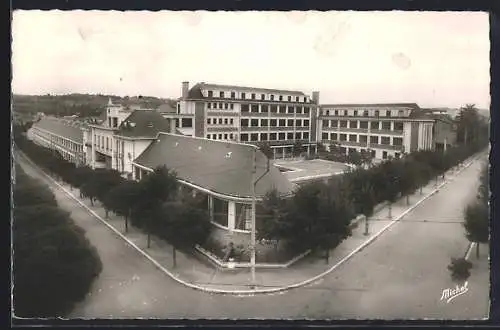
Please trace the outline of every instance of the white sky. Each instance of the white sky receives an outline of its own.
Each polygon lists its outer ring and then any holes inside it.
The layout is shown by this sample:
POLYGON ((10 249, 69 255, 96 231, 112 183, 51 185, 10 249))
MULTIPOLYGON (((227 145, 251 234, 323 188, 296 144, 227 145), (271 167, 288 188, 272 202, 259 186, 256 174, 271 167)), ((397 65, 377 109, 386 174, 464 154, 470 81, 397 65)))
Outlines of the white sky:
POLYGON ((175 98, 180 96, 182 81, 187 80, 192 85, 200 81, 223 84, 300 90, 309 94, 314 90, 320 91, 320 103, 417 102, 421 107, 440 106, 458 107, 466 103, 473 103, 482 108, 489 108, 489 25, 487 13, 447 12, 240 12, 202 12, 32 11, 16 11, 13 15, 12 29, 13 37, 13 92, 20 94, 96 93, 122 95, 143 95, 175 98))

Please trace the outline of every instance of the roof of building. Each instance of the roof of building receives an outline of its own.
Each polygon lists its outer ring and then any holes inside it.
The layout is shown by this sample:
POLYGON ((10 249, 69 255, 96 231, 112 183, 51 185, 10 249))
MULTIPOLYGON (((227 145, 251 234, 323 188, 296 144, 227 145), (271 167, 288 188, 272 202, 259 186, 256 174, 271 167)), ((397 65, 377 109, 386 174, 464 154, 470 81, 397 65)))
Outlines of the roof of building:
POLYGON ((160 113, 155 110, 134 110, 120 125, 116 133, 117 135, 129 137, 143 137, 152 138, 156 137, 159 132, 170 132, 170 121, 164 118, 160 113))
POLYGON ((372 104, 323 104, 319 106, 322 107, 337 107, 341 108, 358 107, 402 107, 415 109, 419 109, 419 108, 418 104, 414 103, 374 103, 372 104))
MULTIPOLYGON (((175 171, 179 179, 220 194, 233 197, 248 198, 252 197, 252 160, 254 147, 250 145, 177 135, 163 133, 133 162, 151 169, 164 165, 168 168, 175 171)), ((256 197, 263 197, 270 189, 275 188, 283 195, 288 195, 292 193, 295 186, 276 168, 270 164, 270 169, 256 185, 256 197)), ((257 163, 257 177, 263 175, 267 167, 267 157, 258 149, 256 153, 257 163)))
POLYGON ((83 132, 82 128, 87 127, 84 123, 70 119, 66 119, 49 116, 44 116, 38 121, 33 124, 33 127, 43 129, 55 134, 69 139, 74 141, 78 143, 83 143, 83 132))

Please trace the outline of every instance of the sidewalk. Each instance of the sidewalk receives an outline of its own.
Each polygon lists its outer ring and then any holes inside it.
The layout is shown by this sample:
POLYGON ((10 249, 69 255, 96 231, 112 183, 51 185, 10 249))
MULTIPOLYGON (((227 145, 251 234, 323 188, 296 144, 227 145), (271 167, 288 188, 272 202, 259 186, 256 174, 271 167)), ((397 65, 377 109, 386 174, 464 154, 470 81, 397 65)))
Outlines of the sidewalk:
MULTIPOLYGON (((234 291, 250 289, 251 277, 250 270, 240 270, 235 272, 218 270, 201 257, 188 255, 176 250, 176 268, 173 267, 173 251, 171 246, 166 242, 152 235, 150 248, 147 248, 147 235, 129 223, 128 233, 125 233, 125 224, 124 219, 109 212, 109 218, 105 219, 105 212, 98 201, 91 207, 89 199, 79 199, 79 189, 71 189, 67 183, 58 182, 65 190, 103 220, 122 234, 156 262, 182 280, 206 289, 227 290, 234 291)), ((364 235, 365 225, 362 220, 357 227, 352 230, 352 235, 330 252, 330 259, 328 265, 324 259, 312 256, 304 258, 288 268, 280 269, 256 269, 256 289, 266 289, 281 288, 297 284, 318 276, 337 267, 374 240, 389 226, 397 221, 407 210, 432 193, 436 188, 436 184, 433 179, 428 185, 422 188, 422 195, 418 191, 410 197, 410 205, 406 205, 405 197, 396 202, 392 207, 392 221, 388 217, 388 210, 386 206, 370 218, 378 220, 369 222, 369 235, 364 235)), ((453 180, 457 170, 446 172, 445 181, 453 180)), ((444 184, 443 180, 439 178, 437 185, 444 184)), ((470 159, 464 163, 469 163, 470 159)))

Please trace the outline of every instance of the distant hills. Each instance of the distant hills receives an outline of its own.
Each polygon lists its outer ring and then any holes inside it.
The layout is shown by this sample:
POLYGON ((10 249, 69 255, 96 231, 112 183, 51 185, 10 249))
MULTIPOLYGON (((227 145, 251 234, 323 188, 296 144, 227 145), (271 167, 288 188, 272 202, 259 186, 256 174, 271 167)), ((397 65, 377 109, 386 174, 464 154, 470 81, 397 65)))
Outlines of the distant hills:
POLYGON ((177 100, 171 99, 165 99, 148 96, 141 96, 123 97, 112 95, 105 95, 99 94, 95 95, 89 94, 45 95, 15 95, 14 93, 12 100, 13 111, 19 113, 33 114, 39 112, 62 116, 73 115, 77 115, 81 117, 96 116, 100 115, 107 105, 110 97, 113 103, 117 103, 125 105, 134 105, 143 108, 150 108, 155 109, 165 103, 170 103, 174 108, 177 100))

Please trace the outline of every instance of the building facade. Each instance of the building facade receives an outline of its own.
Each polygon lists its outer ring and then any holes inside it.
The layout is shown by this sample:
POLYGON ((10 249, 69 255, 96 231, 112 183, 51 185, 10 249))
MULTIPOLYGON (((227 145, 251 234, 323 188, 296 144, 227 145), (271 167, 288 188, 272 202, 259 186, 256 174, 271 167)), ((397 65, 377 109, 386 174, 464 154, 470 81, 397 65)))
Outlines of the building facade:
POLYGON ((368 151, 375 159, 386 159, 390 157, 398 158, 404 153, 408 153, 419 150, 426 150, 433 149, 433 128, 435 120, 423 115, 417 104, 408 104, 339 104, 321 105, 318 120, 318 138, 324 145, 337 144, 347 153, 355 151, 368 151))
POLYGON ((165 114, 165 118, 175 118, 177 122, 177 127, 180 133, 187 135, 215 140, 240 142, 252 144, 267 143, 273 151, 274 158, 282 158, 291 156, 293 145, 299 142, 303 147, 303 151, 310 153, 316 151, 316 118, 319 100, 319 92, 314 92, 312 98, 300 91, 293 91, 248 87, 198 83, 189 89, 189 82, 182 82, 182 96, 177 103, 177 110, 175 114, 165 114))
POLYGON ((27 138, 39 145, 58 152, 62 155, 63 158, 79 166, 85 164, 85 157, 83 137, 83 133, 86 128, 84 123, 71 119, 67 119, 48 116, 44 116, 34 123, 27 132, 27 138))

